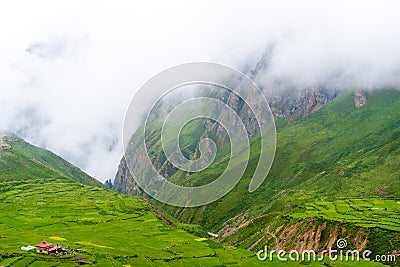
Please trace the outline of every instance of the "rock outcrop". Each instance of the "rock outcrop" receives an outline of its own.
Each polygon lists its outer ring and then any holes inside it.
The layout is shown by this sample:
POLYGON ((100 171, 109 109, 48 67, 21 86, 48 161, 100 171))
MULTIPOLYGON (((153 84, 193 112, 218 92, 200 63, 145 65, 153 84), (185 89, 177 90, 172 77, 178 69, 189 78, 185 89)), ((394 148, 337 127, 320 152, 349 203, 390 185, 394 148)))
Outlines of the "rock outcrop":
POLYGON ((6 139, 7 135, 5 134, 0 133, 0 148, 6 149, 10 149, 11 148, 10 144, 7 143, 6 139))
POLYGON ((360 90, 356 90, 354 94, 354 102, 356 107, 359 108, 366 104, 368 100, 367 99, 366 95, 361 91, 360 90))

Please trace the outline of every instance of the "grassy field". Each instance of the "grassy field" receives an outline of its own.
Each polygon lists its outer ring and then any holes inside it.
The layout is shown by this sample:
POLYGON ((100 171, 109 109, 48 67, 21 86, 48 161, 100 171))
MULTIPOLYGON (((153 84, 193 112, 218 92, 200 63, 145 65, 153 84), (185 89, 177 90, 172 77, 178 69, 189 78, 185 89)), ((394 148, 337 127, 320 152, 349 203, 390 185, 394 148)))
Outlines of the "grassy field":
POLYGON ((83 260, 91 264, 102 266, 124 266, 183 265, 187 264, 212 266, 227 263, 243 265, 259 263, 252 252, 224 247, 205 238, 201 239, 185 232, 165 225, 152 213, 145 202, 136 197, 125 196, 106 189, 59 181, 53 181, 43 184, 7 184, 1 186, 2 191, 0 209, 0 246, 1 256, 0 265, 25 266, 76 266, 78 260, 83 260), (57 257, 51 256, 42 256, 32 252, 21 252, 20 247, 39 243, 44 240, 66 246, 70 245, 72 249, 82 249, 83 253, 76 253, 72 256, 57 257))

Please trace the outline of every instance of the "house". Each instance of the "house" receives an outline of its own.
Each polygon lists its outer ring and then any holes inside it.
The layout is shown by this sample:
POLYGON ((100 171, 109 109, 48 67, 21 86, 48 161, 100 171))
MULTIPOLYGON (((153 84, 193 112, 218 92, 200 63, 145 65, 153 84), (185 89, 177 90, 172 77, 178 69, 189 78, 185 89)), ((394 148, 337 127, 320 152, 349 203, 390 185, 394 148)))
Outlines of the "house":
POLYGON ((48 249, 48 254, 50 254, 63 253, 64 249, 63 249, 58 244, 48 249))
POLYGON ((43 240, 42 243, 38 244, 34 247, 36 247, 36 252, 39 253, 45 254, 49 254, 49 249, 54 247, 54 245, 50 243, 46 242, 48 241, 43 240))
POLYGON ((58 255, 62 255, 70 253, 70 248, 68 244, 68 249, 64 249, 64 245, 60 246, 57 243, 56 245, 49 243, 48 242, 44 240, 42 243, 36 245, 36 252, 38 253, 45 254, 58 255))
POLYGON ((210 232, 208 232, 208 236, 209 235, 214 238, 216 238, 220 235, 210 232))

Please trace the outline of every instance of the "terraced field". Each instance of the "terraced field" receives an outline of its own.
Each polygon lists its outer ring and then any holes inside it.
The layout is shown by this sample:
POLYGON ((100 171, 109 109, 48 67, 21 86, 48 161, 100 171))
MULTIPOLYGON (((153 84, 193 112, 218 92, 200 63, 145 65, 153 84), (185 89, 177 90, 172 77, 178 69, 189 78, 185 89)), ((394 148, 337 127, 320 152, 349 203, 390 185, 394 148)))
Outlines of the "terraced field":
POLYGON ((1 185, 0 218, 0 246, 1 256, 0 265, 25 266, 76 266, 79 261, 102 266, 121 266, 125 265, 140 266, 165 265, 184 265, 188 262, 200 265, 206 264, 212 266, 226 263, 257 264, 257 260, 252 252, 224 247, 206 239, 200 239, 183 231, 164 225, 150 210, 145 202, 135 197, 124 196, 103 188, 81 185, 77 183, 67 183, 55 180, 45 184, 7 184, 1 185), (20 250, 20 246, 35 245, 43 240, 69 246, 73 249, 82 249, 81 253, 60 257, 37 254, 33 252, 24 252, 20 250))
POLYGON ((319 217, 335 221, 345 222, 349 222, 361 227, 368 228, 378 227, 384 229, 395 231, 400 231, 400 201, 374 198, 368 199, 358 199, 338 200, 331 202, 324 202, 322 201, 305 204, 306 208, 302 212, 293 213, 291 216, 296 218, 319 217))

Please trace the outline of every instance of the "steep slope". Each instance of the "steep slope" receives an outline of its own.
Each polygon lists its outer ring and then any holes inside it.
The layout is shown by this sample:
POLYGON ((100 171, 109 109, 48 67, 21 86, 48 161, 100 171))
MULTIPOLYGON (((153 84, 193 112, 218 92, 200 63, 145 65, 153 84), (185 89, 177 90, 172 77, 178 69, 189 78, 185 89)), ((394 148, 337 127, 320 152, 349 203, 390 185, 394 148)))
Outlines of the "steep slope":
MULTIPOLYGON (((297 121, 320 109, 338 96, 341 92, 336 89, 321 87, 306 88, 302 90, 291 87, 275 92, 271 91, 265 92, 267 96, 274 117, 278 119, 276 127, 280 128, 297 121)), ((184 142, 181 145, 183 151, 190 151, 187 155, 190 158, 196 158, 199 152, 193 142, 205 137, 211 137, 220 146, 226 146, 229 141, 224 128, 216 122, 204 120, 200 122, 194 122, 184 128, 180 137, 190 141, 184 142)), ((219 100, 229 105, 237 113, 244 123, 250 137, 256 136, 259 132, 254 115, 239 97, 228 91, 220 94, 205 93, 201 96, 208 96, 219 100)), ((114 181, 113 189, 119 192, 126 193, 132 195, 142 195, 143 193, 134 180, 129 171, 124 158, 122 158, 119 165, 114 181)), ((158 166, 160 173, 166 174, 169 178, 178 170, 170 165, 164 156, 159 141, 151 147, 159 157, 153 159, 154 165, 158 166)), ((157 125, 152 128, 153 133, 151 143, 158 139, 157 130, 157 125)), ((254 101, 257 97, 249 96, 250 101, 254 101)))
POLYGON ((37 182, 38 181, 44 182, 55 179, 72 180, 88 185, 102 186, 102 184, 79 169, 63 159, 51 152, 31 145, 13 134, 4 132, 0 134, 0 181, 4 182, 11 181, 37 182))
MULTIPOLYGON (((277 126, 279 128, 297 121, 320 109, 333 100, 346 90, 339 88, 321 85, 300 88, 288 80, 265 81, 265 74, 268 69, 269 61, 272 50, 268 49, 253 69, 247 72, 247 75, 258 85, 265 95, 269 103, 273 116, 279 120, 277 126)), ((250 137, 253 137, 259 133, 255 118, 239 97, 229 91, 210 94, 207 92, 203 92, 202 96, 209 96, 228 104, 239 116, 245 124, 250 137)), ((143 193, 141 189, 135 182, 129 171, 124 158, 122 158, 119 165, 114 181, 113 189, 120 192, 132 195, 142 195, 143 193)), ((196 127, 191 128, 192 132, 200 133, 200 136, 194 135, 197 137, 210 137, 206 134, 211 132, 218 135, 213 139, 220 145, 226 145, 227 141, 226 135, 223 135, 225 129, 217 123, 212 121, 199 123, 196 127)), ((158 158, 153 160, 154 164, 159 167, 159 172, 170 176, 178 170, 173 168, 162 155, 158 158)), ((182 150, 193 151, 187 155, 190 158, 195 158, 198 154, 198 150, 187 144, 182 150)), ((182 134, 183 138, 190 139, 191 133, 187 128, 186 134, 182 134)), ((248 96, 251 102, 258 98, 256 96, 248 96)), ((152 147, 157 148, 161 146, 157 144, 152 147)), ((157 151, 161 155, 162 151, 157 151)))
MULTIPOLYGON (((399 142, 398 135, 400 120, 398 113, 400 106, 400 95, 399 91, 383 90, 367 94, 369 101, 361 108, 355 107, 353 95, 349 93, 339 98, 323 109, 311 115, 304 120, 278 131, 278 146, 274 164, 263 189, 250 195, 252 199, 259 198, 263 203, 279 191, 295 187, 331 197, 347 196, 362 197, 371 197, 378 196, 385 190, 388 195, 399 198, 399 186, 398 175, 399 167, 397 159, 399 142)), ((257 161, 258 153, 252 153, 246 177, 250 177, 252 163, 257 161)), ((199 173, 191 176, 189 180, 197 180, 199 175, 204 179, 205 173, 199 173)), ((258 140, 254 139, 253 146, 257 145, 258 140)))

